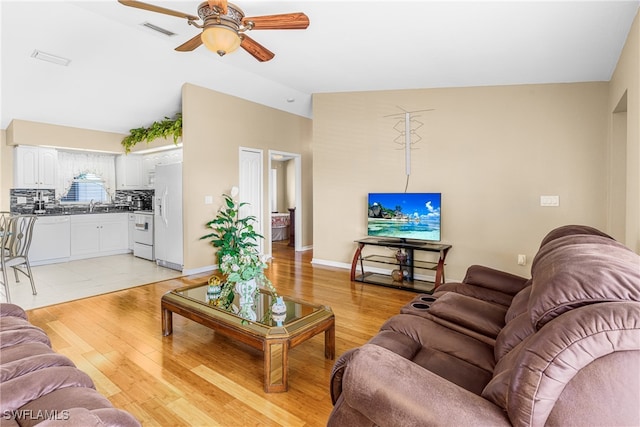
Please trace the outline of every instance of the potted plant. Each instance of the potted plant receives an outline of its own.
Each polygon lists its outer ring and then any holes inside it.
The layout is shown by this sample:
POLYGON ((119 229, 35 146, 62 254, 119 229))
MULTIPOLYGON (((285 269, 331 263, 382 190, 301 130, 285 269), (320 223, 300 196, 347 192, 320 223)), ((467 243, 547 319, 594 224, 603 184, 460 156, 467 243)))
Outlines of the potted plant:
POLYGON ((147 128, 143 127, 131 129, 129 134, 120 142, 125 149, 125 153, 129 153, 134 145, 145 140, 148 144, 155 139, 173 137, 174 144, 178 145, 178 140, 182 135, 182 114, 178 113, 173 120, 167 117, 160 121, 155 121, 152 125, 147 128))
POLYGON ((273 295, 273 301, 277 299, 277 293, 270 280, 265 276, 264 269, 268 267, 263 256, 258 251, 258 239, 264 237, 256 232, 253 225, 256 220, 254 216, 240 217, 239 212, 241 207, 247 205, 246 201, 238 204, 234 199, 237 194, 237 188, 233 187, 231 195, 223 194, 224 203, 213 220, 206 223, 206 227, 213 231, 200 239, 210 239, 211 244, 217 249, 218 270, 224 275, 221 293, 219 299, 225 309, 230 307, 234 292, 239 295, 239 307, 234 310, 243 318, 254 321, 256 320, 256 314, 253 307, 254 302, 259 292, 259 287, 267 288, 273 295))

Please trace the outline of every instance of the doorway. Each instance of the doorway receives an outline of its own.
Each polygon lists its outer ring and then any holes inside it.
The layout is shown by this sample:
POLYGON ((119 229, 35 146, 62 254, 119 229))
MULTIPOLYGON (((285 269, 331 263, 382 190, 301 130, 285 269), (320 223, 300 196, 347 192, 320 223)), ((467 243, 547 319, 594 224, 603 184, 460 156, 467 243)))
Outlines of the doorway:
POLYGON ((609 158, 609 191, 607 192, 609 196, 608 217, 608 232, 615 238, 620 241, 629 243, 626 239, 626 233, 628 228, 627 195, 627 112, 627 93, 626 90, 612 113, 612 143, 610 147, 609 158))
POLYGON ((284 217, 291 214, 290 209, 293 209, 293 218, 289 221, 288 230, 272 229, 272 238, 266 242, 266 252, 272 257, 273 251, 273 239, 277 237, 276 243, 280 245, 285 241, 283 237, 293 229, 292 236, 286 238, 287 243, 291 243, 296 253, 302 251, 302 232, 303 226, 302 222, 301 165, 301 154, 269 150, 268 160, 269 180, 268 186, 269 208, 270 213, 268 223, 277 222, 284 217), (289 242, 291 237, 293 238, 293 242, 289 242))

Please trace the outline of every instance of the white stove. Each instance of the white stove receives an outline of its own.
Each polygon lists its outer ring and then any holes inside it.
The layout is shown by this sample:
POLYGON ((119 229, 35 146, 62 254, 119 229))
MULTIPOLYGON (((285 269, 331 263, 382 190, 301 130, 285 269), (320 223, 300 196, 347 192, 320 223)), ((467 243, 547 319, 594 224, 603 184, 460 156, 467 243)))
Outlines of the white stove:
POLYGON ((155 260, 154 247, 154 216, 153 211, 134 211, 134 256, 150 260, 155 260))

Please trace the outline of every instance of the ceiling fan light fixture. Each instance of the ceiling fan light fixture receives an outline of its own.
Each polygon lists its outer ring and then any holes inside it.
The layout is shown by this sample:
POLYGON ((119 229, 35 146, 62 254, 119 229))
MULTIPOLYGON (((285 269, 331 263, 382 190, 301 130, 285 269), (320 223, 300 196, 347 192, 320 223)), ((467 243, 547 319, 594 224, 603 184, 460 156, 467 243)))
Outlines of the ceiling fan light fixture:
POLYGON ((209 50, 217 53, 218 55, 223 56, 236 50, 241 45, 241 39, 236 31, 224 25, 208 25, 203 31, 201 37, 203 43, 209 50))

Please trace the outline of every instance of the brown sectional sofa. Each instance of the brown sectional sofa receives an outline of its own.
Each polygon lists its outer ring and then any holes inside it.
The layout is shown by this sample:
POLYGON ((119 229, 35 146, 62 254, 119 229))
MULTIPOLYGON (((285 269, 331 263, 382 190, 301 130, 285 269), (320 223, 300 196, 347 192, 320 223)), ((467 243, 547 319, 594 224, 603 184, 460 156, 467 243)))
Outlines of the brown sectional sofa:
POLYGON ((565 226, 552 231, 545 237, 532 263, 530 280, 476 265, 471 267, 463 283, 442 285, 433 296, 420 295, 399 314, 389 319, 368 343, 341 355, 335 364, 331 380, 331 391, 334 407, 328 422, 328 426, 408 426, 453 425, 532 426, 555 425, 605 426, 640 425, 640 257, 602 232, 585 226, 565 226))
POLYGON ((140 426, 139 422, 127 412, 114 408, 109 400, 96 391, 91 378, 84 372, 76 368, 72 361, 65 356, 55 353, 51 348, 50 340, 44 331, 28 322, 26 314, 19 306, 0 302, 0 426, 83 426, 140 426))

